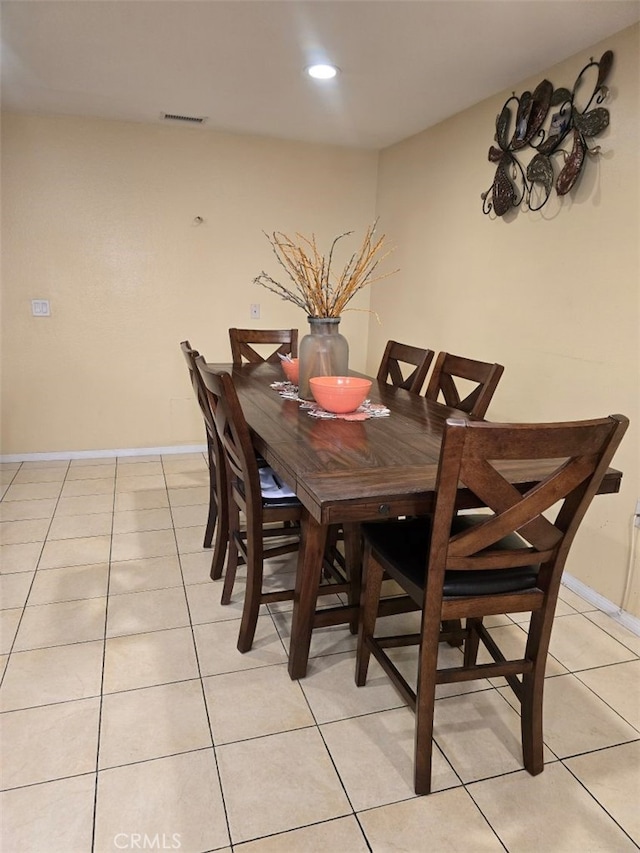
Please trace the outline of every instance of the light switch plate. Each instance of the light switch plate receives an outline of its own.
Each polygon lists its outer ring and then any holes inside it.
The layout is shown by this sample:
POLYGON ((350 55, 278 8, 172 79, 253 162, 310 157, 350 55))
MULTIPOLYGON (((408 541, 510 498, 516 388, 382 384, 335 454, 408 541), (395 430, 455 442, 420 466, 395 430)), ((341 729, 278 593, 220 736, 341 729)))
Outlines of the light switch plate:
POLYGON ((32 315, 36 317, 49 317, 51 313, 49 300, 41 299, 33 299, 31 305, 32 303, 32 315))

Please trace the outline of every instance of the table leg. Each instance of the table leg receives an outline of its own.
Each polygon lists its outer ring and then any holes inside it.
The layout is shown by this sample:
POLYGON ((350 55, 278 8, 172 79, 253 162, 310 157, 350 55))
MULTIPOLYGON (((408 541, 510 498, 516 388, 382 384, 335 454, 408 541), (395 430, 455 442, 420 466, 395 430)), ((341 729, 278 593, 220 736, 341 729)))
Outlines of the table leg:
POLYGON ((298 556, 289 655, 289 674, 292 679, 302 678, 306 675, 309 652, 319 586, 321 579, 323 559, 327 536, 327 526, 319 523, 304 509, 301 521, 301 536, 298 556))
MULTIPOLYGON (((345 556, 350 584, 348 599, 349 605, 359 608, 360 602, 362 567, 362 548, 360 524, 354 523, 343 524, 345 556)), ((357 613, 350 621, 349 626, 352 634, 358 634, 358 617, 357 613)))

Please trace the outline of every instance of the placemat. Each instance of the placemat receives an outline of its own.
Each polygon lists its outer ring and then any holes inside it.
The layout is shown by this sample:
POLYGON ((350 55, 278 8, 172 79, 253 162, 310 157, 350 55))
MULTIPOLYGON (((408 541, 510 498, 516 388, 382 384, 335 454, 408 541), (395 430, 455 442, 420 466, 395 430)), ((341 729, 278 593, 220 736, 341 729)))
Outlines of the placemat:
POLYGON ((390 410, 382 404, 376 404, 367 399, 353 412, 341 414, 329 412, 320 407, 318 403, 301 399, 298 395, 298 386, 288 381, 281 381, 270 384, 283 398, 294 400, 299 403, 301 408, 306 410, 311 417, 322 419, 340 419, 350 421, 361 421, 373 418, 390 417, 390 410))

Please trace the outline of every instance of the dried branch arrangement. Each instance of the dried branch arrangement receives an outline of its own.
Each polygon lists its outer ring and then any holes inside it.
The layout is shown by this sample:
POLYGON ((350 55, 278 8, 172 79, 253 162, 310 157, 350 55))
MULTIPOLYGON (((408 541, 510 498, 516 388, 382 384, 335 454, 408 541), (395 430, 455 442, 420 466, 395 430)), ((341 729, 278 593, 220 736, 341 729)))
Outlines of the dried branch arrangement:
POLYGON ((277 294, 283 299, 294 303, 304 310, 309 317, 330 318, 339 317, 355 294, 367 285, 387 277, 397 271, 375 275, 379 265, 394 249, 382 253, 385 234, 375 239, 376 222, 368 228, 359 250, 353 254, 340 274, 336 275, 332 269, 334 251, 339 241, 354 232, 346 232, 333 239, 328 256, 320 255, 314 234, 310 239, 296 233, 297 243, 279 231, 267 236, 278 262, 291 281, 286 284, 282 284, 263 271, 253 282, 277 294))

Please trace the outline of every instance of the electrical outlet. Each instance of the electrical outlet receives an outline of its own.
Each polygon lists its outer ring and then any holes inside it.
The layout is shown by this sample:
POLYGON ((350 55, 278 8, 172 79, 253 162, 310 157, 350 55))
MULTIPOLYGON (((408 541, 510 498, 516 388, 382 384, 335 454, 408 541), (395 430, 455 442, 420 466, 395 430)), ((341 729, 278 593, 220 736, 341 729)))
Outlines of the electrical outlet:
POLYGON ((250 319, 260 319, 260 304, 255 303, 250 305, 250 319))
POLYGON ((32 315, 36 317, 49 317, 51 312, 50 311, 50 305, 49 300, 39 299, 35 299, 31 301, 32 309, 32 315))

